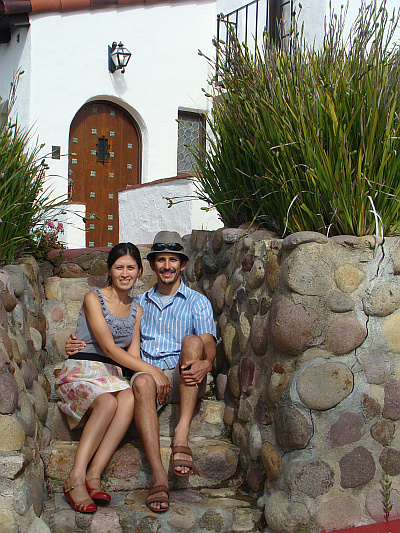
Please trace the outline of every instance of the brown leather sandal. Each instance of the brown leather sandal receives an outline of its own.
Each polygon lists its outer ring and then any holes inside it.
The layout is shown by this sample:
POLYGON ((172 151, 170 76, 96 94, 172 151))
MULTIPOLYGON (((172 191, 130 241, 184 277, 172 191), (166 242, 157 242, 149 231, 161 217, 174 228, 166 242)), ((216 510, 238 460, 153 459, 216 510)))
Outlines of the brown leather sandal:
POLYGON ((191 458, 189 459, 175 459, 173 458, 172 462, 172 466, 175 474, 180 477, 188 477, 193 471, 193 454, 191 449, 187 446, 181 446, 177 445, 175 446, 172 442, 172 456, 174 457, 175 454, 179 453, 187 455, 191 458), (187 473, 183 473, 180 471, 176 470, 176 467, 186 467, 190 469, 187 473))
POLYGON ((168 487, 165 485, 157 485, 148 491, 148 495, 146 501, 146 506, 152 511, 157 513, 164 512, 168 510, 170 505, 170 495, 168 487), (167 503, 168 507, 158 509, 154 509, 149 506, 153 503, 167 503), (168 495, 166 496, 155 495, 159 493, 165 493, 168 495))

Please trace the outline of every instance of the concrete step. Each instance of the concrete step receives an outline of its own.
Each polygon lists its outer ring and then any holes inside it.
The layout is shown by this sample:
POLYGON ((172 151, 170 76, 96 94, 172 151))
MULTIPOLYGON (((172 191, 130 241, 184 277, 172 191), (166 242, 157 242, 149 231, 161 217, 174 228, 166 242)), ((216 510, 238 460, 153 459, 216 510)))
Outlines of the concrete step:
POLYGON ((223 489, 203 489, 199 490, 183 489, 170 491, 171 505, 169 510, 163 513, 153 513, 145 505, 147 490, 135 490, 128 492, 111 492, 112 499, 109 505, 98 508, 97 512, 91 515, 74 512, 62 494, 55 494, 47 501, 41 517, 48 525, 52 533, 181 533, 186 530, 195 533, 217 532, 222 533, 268 531, 263 525, 263 511, 256 506, 256 501, 237 488, 225 488, 223 489))

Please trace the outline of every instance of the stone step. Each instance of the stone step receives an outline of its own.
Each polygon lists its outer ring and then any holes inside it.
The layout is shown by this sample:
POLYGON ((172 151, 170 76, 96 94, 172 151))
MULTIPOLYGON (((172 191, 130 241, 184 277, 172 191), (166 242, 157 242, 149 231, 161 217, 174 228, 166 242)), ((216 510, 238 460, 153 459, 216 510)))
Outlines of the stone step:
MULTIPOLYGON (((239 451, 231 442, 220 437, 210 439, 203 437, 196 437, 190 440, 189 444, 192 450, 194 458, 194 470, 193 475, 186 477, 175 476, 172 469, 171 454, 171 438, 160 438, 162 462, 169 475, 170 487, 174 489, 193 488, 218 488, 225 487, 238 488, 243 482, 243 475, 238 467, 239 451)), ((140 489, 147 489, 151 487, 151 473, 140 441, 124 443, 114 454, 103 474, 103 488, 112 492, 129 491, 140 489)), ((77 448, 78 442, 55 441, 40 453, 44 463, 46 480, 49 493, 58 493, 62 491, 62 485, 72 466, 77 448)))
POLYGON ((47 524, 52 533, 181 533, 186 530, 195 533, 217 532, 222 533, 270 531, 263 526, 263 513, 254 500, 245 493, 236 488, 224 488, 222 489, 207 489, 195 490, 189 489, 171 490, 170 496, 171 502, 170 509, 163 513, 153 513, 145 505, 147 490, 133 490, 129 492, 111 492, 112 499, 109 505, 99 507, 96 513, 90 515, 73 511, 63 494, 56 494, 47 501, 41 517, 47 524))

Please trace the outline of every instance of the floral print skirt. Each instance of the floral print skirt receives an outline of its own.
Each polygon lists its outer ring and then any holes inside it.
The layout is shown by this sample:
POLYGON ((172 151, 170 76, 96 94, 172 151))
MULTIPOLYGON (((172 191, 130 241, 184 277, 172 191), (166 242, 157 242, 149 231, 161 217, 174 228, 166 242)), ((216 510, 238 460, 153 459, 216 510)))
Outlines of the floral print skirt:
POLYGON ((116 392, 131 388, 129 382, 123 377, 121 368, 110 364, 86 360, 68 360, 56 380, 55 384, 55 388, 61 400, 58 404, 60 410, 66 414, 70 428, 73 429, 77 427, 91 404, 97 396, 106 392, 116 392))

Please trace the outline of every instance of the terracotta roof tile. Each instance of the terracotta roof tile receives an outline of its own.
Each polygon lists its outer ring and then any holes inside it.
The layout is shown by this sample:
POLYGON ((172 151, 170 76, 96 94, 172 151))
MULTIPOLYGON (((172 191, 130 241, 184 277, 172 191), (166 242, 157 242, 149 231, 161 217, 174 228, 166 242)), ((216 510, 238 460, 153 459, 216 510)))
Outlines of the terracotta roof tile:
POLYGON ((36 13, 41 12, 68 11, 86 9, 93 9, 113 5, 133 5, 138 4, 171 3, 175 0, 0 0, 0 15, 9 15, 17 13, 36 13))

